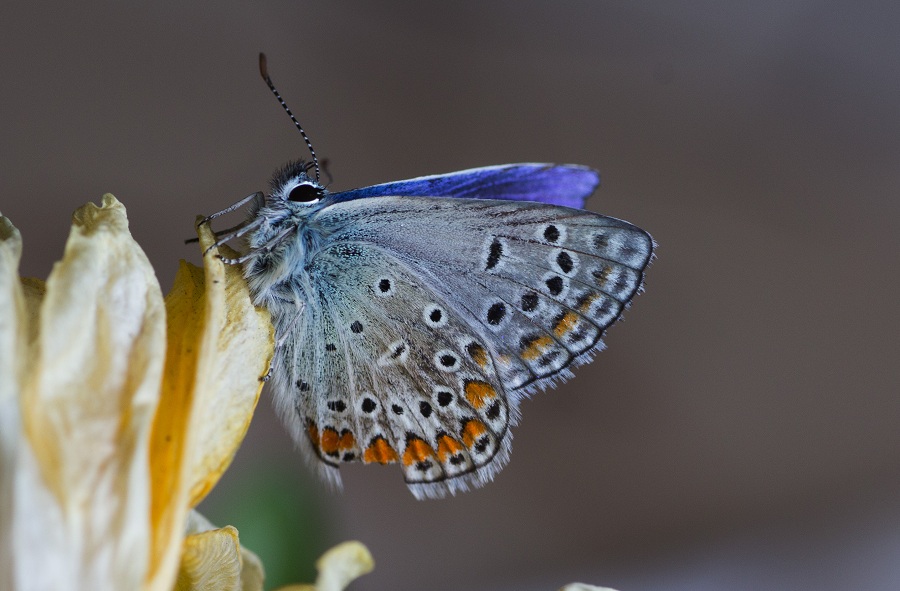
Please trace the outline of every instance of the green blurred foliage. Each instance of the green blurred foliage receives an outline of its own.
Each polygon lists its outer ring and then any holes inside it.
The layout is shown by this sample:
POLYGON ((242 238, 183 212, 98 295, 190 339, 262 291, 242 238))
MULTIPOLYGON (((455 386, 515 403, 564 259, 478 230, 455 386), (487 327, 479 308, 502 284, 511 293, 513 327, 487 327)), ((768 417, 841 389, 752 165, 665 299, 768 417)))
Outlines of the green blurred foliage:
POLYGON ((323 513, 324 504, 320 502, 309 479, 299 470, 287 470, 275 463, 257 462, 252 466, 245 466, 227 471, 222 480, 197 509, 217 526, 232 525, 238 529, 242 546, 257 554, 263 562, 266 574, 266 589, 274 589, 286 584, 315 581, 315 562, 323 550, 329 520, 323 513))

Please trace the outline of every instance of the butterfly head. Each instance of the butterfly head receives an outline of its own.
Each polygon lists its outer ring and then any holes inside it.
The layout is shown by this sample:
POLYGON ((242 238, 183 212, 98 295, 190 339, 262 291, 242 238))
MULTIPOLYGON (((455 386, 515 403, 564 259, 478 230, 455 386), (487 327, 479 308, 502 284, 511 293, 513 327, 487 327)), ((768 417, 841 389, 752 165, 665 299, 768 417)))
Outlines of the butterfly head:
POLYGON ((326 189, 307 173, 313 164, 300 160, 289 162, 275 173, 270 183, 270 205, 285 205, 291 209, 302 210, 320 203, 327 194, 326 189))

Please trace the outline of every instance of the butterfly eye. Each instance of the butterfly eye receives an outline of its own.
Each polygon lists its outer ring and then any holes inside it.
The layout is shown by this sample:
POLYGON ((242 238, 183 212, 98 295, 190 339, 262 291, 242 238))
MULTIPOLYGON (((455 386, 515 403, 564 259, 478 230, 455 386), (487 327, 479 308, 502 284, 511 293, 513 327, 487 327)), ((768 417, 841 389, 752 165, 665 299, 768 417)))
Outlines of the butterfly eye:
POLYGON ((298 202, 311 202, 316 201, 322 197, 322 188, 309 184, 304 183, 296 186, 290 191, 287 197, 289 201, 298 202))

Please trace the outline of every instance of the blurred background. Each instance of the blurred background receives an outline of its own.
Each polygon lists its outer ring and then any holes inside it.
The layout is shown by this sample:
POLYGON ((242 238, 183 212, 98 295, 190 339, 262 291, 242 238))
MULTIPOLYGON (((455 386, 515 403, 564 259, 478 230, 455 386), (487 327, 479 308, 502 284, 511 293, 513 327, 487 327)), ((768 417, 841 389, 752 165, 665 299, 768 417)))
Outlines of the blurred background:
POLYGON ((271 75, 331 168, 336 190, 477 166, 522 161, 574 162, 598 168, 605 181, 588 208, 637 223, 661 244, 644 293, 607 339, 609 349, 564 385, 524 403, 511 463, 489 487, 448 500, 418 502, 406 491, 399 469, 355 466, 343 470, 345 491, 335 495, 313 478, 273 414, 266 391, 235 464, 201 508, 215 523, 237 525, 243 543, 260 554, 269 571, 269 586, 314 578, 313 559, 336 542, 359 538, 374 554, 377 569, 350 589, 552 590, 574 579, 623 589, 678 590, 900 589, 900 441, 898 272, 900 201, 900 7, 889 2, 598 2, 335 3, 267 0, 256 2, 22 2, 5 5, 0 30, 0 121, 0 210, 22 230, 25 246, 22 274, 45 277, 62 252, 73 209, 110 191, 127 205, 132 230, 168 291, 180 257, 199 263, 196 245, 184 246, 196 214, 213 212, 266 185, 270 173, 287 159, 307 156, 301 139, 258 76, 257 52, 267 51, 271 75))

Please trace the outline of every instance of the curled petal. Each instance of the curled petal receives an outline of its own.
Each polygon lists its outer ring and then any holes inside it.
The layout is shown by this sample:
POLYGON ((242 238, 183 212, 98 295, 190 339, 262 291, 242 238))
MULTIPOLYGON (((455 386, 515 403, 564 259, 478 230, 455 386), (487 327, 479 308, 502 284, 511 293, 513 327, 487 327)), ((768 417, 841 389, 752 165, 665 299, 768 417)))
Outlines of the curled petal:
MULTIPOLYGON (((203 329, 203 342, 214 348, 214 353, 198 371, 203 372, 210 397, 209 403, 197 408, 195 440, 196 454, 193 465, 193 477, 189 505, 195 507, 214 486, 230 463, 247 431, 264 383, 262 379, 267 372, 272 359, 274 346, 274 329, 267 310, 253 307, 248 286, 239 266, 225 265, 217 257, 219 251, 213 250, 204 258, 204 267, 209 276, 206 280, 207 286, 221 281, 225 290, 216 290, 215 297, 225 299, 212 305, 216 309, 214 318, 208 317, 203 329)), ((201 234, 201 247, 205 249, 214 237, 205 225, 201 234)), ((233 258, 239 255, 226 247, 222 255, 233 258)))
POLYGON ((185 538, 181 558, 181 562, 175 586, 175 591, 241 591, 241 555, 237 529, 231 526, 189 535, 185 538))
POLYGON ((318 560, 316 565, 319 572, 316 582, 316 591, 342 591, 355 579, 372 571, 374 567, 374 561, 368 549, 362 543, 355 541, 349 541, 338 545, 328 551, 318 560))
POLYGON ((241 574, 241 591, 263 591, 264 587, 265 572, 260 558, 254 553, 241 546, 242 565, 241 574))
POLYGON ((175 589, 179 591, 186 591, 232 589, 243 591, 263 591, 264 573, 261 561, 257 556, 239 545, 238 534, 234 527, 217 528, 198 512, 192 510, 188 516, 185 545, 175 589))
MULTIPOLYGON (((248 427, 263 384, 261 378, 266 372, 272 356, 274 336, 267 312, 254 309, 250 302, 249 290, 238 268, 224 265, 214 250, 204 255, 204 269, 182 262, 172 290, 165 300, 168 317, 168 345, 160 408, 154 424, 150 466, 153 474, 153 524, 154 536, 149 589, 168 589, 178 561, 178 545, 189 508, 196 505, 218 480, 231 461, 248 427)), ((207 226, 200 226, 201 249, 207 249, 214 239, 207 226)))
POLYGON ((320 557, 316 564, 318 571, 318 575, 315 585, 293 585, 280 588, 279 591, 342 591, 355 579, 372 571, 374 567, 374 561, 366 546, 357 541, 349 541, 335 546, 320 557))

